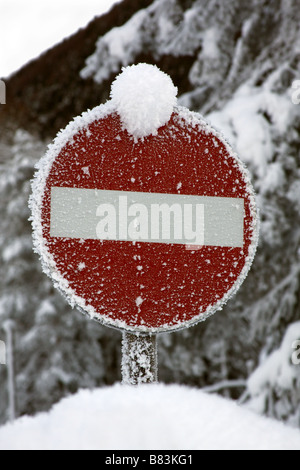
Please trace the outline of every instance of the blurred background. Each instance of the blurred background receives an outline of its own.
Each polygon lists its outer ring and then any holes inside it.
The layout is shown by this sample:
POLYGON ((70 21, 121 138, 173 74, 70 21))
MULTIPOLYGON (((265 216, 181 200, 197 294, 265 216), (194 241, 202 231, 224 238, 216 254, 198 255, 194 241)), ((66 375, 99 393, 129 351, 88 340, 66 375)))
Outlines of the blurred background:
POLYGON ((1 46, 0 55, 0 73, 1 77, 7 77, 22 67, 31 60, 36 58, 45 51, 61 41, 68 36, 72 34, 80 28, 84 28, 95 16, 99 16, 109 10, 119 0, 87 0, 84 2, 77 0, 45 0, 41 3, 36 0, 30 0, 25 3, 20 0, 1 0, 1 19, 0 42, 1 46))
MULTIPOLYGON (((35 165, 59 130, 75 116, 107 100, 111 83, 122 67, 142 61, 157 65, 172 78, 179 91, 179 103, 202 114, 226 136, 250 171, 260 209, 261 227, 258 251, 251 271, 238 293, 223 310, 202 324, 182 332, 159 335, 159 380, 166 383, 179 383, 209 390, 235 400, 263 415, 271 416, 292 426, 300 427, 300 358, 296 343, 300 337, 300 110, 295 82, 300 79, 300 10, 297 0, 175 0, 71 1, 49 2, 1 0, 1 29, 0 74, 6 85, 6 104, 0 105, 0 339, 7 342, 7 331, 12 329, 16 416, 47 410, 63 397, 73 394, 79 389, 100 387, 120 381, 121 333, 87 320, 70 308, 41 270, 39 259, 33 252, 29 219, 28 198, 35 165)), ((9 366, 0 365, 0 424, 9 419, 9 366)))

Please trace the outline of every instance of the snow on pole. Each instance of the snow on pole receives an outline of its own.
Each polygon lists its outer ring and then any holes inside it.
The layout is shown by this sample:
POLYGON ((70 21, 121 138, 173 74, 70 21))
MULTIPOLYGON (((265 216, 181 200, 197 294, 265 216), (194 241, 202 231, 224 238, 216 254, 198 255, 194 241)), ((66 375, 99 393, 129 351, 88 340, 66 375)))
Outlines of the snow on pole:
POLYGON ((13 346, 13 333, 14 321, 8 320, 3 324, 3 328, 6 333, 7 343, 7 359, 8 381, 8 390, 9 407, 8 409, 9 413, 9 417, 10 423, 14 421, 16 416, 15 407, 15 394, 14 373, 14 369, 13 346))
POLYGON ((157 335, 140 335, 127 332, 123 332, 122 351, 122 381, 124 385, 139 385, 147 383, 156 383, 158 379, 157 354, 157 335))

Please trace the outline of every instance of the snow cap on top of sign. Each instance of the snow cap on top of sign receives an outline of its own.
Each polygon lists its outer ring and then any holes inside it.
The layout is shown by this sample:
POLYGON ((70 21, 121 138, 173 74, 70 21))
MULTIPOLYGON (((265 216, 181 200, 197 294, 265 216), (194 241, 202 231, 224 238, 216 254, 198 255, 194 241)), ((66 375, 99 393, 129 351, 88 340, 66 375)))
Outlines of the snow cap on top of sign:
POLYGON ((178 89, 174 85, 170 77, 159 69, 157 66, 144 63, 123 68, 121 73, 115 80, 112 85, 110 95, 112 102, 115 106, 124 127, 136 140, 141 139, 150 135, 156 135, 159 128, 165 125, 169 121, 177 102, 177 97, 178 89))

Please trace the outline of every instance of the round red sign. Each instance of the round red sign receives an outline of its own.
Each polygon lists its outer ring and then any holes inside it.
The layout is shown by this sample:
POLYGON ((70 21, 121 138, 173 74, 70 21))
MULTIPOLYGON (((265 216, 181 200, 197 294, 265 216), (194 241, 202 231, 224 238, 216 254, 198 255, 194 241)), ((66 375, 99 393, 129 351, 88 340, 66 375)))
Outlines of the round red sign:
POLYGON ((35 245, 42 259, 44 269, 71 304, 106 325, 135 332, 158 332, 175 330, 190 326, 205 319, 223 306, 239 287, 247 274, 254 256, 257 240, 257 223, 255 202, 248 172, 223 138, 196 114, 180 107, 176 108, 167 124, 159 128, 156 134, 137 140, 125 130, 118 114, 109 102, 77 118, 56 139, 41 162, 33 184, 33 194, 31 200, 35 245))

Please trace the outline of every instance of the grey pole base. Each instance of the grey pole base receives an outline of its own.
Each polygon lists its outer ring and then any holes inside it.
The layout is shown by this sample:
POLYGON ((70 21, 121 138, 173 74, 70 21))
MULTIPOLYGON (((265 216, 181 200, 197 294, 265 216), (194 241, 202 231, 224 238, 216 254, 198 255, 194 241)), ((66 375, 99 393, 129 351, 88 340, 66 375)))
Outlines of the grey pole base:
POLYGON ((123 333, 122 350, 122 383, 125 385, 138 385, 150 383, 157 383, 158 379, 157 356, 157 339, 156 335, 142 335, 125 332, 123 333))

